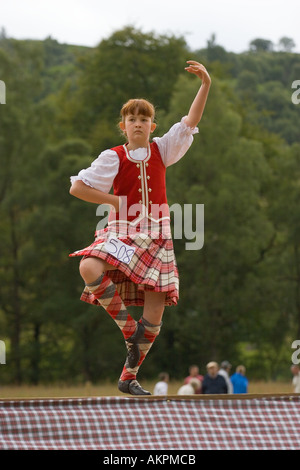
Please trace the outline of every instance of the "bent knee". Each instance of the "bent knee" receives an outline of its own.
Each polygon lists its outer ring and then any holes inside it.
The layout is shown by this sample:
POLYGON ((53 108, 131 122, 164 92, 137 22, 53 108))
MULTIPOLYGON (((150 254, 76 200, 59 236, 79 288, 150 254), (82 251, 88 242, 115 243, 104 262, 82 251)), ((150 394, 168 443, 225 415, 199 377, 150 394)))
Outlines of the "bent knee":
POLYGON ((82 259, 79 265, 79 270, 80 274, 83 279, 87 284, 92 282, 96 280, 105 270, 105 262, 99 259, 92 257, 88 257, 90 258, 86 258, 82 259))

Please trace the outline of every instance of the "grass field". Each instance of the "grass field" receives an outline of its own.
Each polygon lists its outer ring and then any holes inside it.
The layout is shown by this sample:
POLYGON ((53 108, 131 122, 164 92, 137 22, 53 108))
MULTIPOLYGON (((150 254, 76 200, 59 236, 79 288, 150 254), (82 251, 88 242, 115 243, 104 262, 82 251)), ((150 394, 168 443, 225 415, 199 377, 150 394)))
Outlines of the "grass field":
MULTIPOLYGON (((87 383, 82 385, 62 385, 16 386, 0 386, 0 398, 17 398, 58 397, 74 397, 119 396, 124 396, 117 388, 117 384, 111 383, 105 383, 93 384, 87 383)), ((281 393, 291 393, 293 390, 291 383, 281 382, 268 382, 259 381, 250 383, 249 388, 249 393, 272 393, 276 394, 281 393)), ((174 381, 169 383, 168 395, 176 395, 179 388, 183 383, 178 381, 174 381)), ((142 386, 151 392, 153 392, 155 382, 141 381, 142 386)))

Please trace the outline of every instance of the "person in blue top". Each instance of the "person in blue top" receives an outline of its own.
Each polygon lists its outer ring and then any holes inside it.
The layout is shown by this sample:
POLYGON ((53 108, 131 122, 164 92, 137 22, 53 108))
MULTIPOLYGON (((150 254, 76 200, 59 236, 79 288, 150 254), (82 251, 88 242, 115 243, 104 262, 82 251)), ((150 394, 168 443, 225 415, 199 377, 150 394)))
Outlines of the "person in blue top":
POLYGON ((245 366, 241 365, 237 366, 236 371, 230 378, 231 381, 233 386, 233 393, 235 394, 248 393, 248 380, 246 376, 245 377, 246 370, 245 366))

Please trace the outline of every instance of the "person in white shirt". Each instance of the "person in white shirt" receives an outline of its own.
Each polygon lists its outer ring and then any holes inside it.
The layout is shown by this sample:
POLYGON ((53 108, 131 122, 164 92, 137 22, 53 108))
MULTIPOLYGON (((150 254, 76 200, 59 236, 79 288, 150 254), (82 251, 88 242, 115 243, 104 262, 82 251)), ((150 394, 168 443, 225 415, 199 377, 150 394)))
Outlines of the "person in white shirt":
POLYGON ((297 365, 295 364, 291 366, 291 371, 293 375, 292 386, 293 384, 294 389, 294 393, 300 393, 300 367, 297 365))
POLYGON ((219 371, 218 370, 218 374, 223 376, 226 382, 228 390, 228 394, 233 394, 233 386, 229 376, 232 365, 226 360, 221 363, 221 367, 219 371))
POLYGON ((185 384, 178 389, 177 395, 191 395, 196 394, 196 390, 197 390, 201 387, 201 383, 198 379, 194 378, 192 379, 191 379, 189 383, 185 384))
POLYGON ((159 380, 155 385, 153 393, 155 395, 167 395, 168 391, 169 374, 165 372, 163 372, 159 374, 159 380))

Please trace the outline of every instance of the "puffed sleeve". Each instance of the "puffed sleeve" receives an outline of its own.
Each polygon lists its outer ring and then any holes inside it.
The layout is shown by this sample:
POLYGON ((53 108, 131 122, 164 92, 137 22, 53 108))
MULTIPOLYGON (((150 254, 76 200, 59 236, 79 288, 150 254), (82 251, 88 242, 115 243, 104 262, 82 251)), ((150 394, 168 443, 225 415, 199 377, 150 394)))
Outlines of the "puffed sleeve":
POLYGON ((164 164, 167 167, 175 163, 182 158, 187 151, 191 145, 193 141, 193 135, 199 132, 198 127, 192 128, 186 125, 185 121, 185 117, 183 117, 180 122, 173 125, 168 132, 161 137, 156 137, 152 140, 155 141, 159 148, 160 153, 164 164))
POLYGON ((83 181, 85 184, 95 189, 100 190, 108 194, 113 184, 114 179, 118 172, 119 168, 119 158, 116 152, 110 149, 104 151, 94 160, 89 168, 80 171, 77 176, 71 176, 70 178, 72 185, 74 181, 79 180, 83 181))

